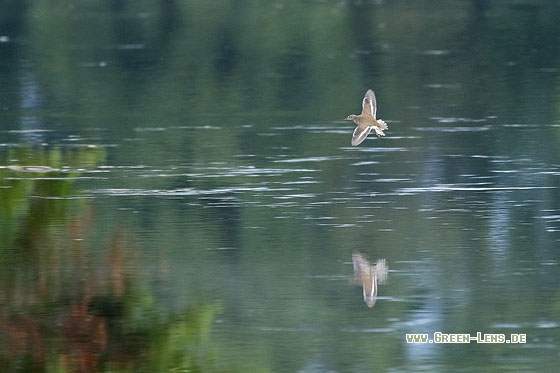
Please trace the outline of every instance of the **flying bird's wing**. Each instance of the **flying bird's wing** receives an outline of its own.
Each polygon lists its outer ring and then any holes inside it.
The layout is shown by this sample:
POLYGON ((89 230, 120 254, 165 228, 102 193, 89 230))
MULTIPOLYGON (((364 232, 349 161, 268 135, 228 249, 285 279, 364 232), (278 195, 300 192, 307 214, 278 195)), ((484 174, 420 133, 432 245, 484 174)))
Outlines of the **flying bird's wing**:
POLYGON ((352 146, 356 146, 358 145, 366 139, 368 135, 371 131, 373 127, 369 126, 363 127, 357 126, 354 131, 353 134, 351 142, 352 146))
POLYGON ((373 116, 375 119, 376 115, 376 111, 377 107, 375 94, 374 93, 370 88, 366 93, 363 100, 362 105, 362 115, 365 115, 364 114, 373 116))

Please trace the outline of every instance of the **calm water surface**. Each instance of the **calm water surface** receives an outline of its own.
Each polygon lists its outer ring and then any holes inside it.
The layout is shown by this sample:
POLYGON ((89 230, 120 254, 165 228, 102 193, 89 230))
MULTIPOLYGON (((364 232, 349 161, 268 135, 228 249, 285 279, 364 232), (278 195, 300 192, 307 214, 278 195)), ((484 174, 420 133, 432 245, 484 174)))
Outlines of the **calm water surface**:
POLYGON ((560 130, 559 107, 560 13, 552 1, 527 2, 450 1, 435 10, 431 1, 283 2, 271 6, 242 2, 182 2, 61 5, 41 1, 13 6, 9 14, 0 16, 0 251, 0 328, 0 366, 3 371, 101 372, 210 371, 268 372, 473 371, 552 371, 560 360, 560 268, 560 130), (358 147, 349 146, 353 125, 340 119, 358 111, 366 89, 376 90, 379 116, 390 125, 385 138, 370 137, 358 147), (526 343, 407 344, 406 334, 420 333, 434 339, 436 333, 526 335, 526 343))

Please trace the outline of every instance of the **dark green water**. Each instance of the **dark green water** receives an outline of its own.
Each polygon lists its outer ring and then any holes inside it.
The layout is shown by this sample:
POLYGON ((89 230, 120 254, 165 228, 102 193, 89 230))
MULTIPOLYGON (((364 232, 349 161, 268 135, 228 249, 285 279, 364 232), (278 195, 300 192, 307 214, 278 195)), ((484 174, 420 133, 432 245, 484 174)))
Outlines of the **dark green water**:
POLYGON ((554 371, 560 361, 560 89, 560 10, 554 1, 288 1, 283 2, 225 1, 4 2, 0 26, 0 370, 48 372, 200 372, 554 371), (341 119, 360 110, 361 99, 368 87, 377 92, 378 116, 390 125, 385 138, 371 136, 358 147, 349 146, 354 124, 341 119), (406 333, 440 333, 526 335, 526 343, 411 344, 406 342, 406 333), (371 309, 364 301, 362 285, 369 289, 376 274, 378 292, 371 309))

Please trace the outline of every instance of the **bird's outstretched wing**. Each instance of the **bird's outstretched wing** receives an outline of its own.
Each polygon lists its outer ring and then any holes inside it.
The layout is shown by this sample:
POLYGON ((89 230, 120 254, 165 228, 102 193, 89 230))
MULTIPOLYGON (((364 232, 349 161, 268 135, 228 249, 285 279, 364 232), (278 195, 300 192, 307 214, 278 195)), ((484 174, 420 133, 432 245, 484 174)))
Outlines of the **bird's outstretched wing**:
POLYGON ((365 115, 364 114, 373 116, 375 119, 376 115, 376 111, 377 107, 375 94, 374 93, 370 88, 366 93, 363 100, 362 105, 362 115, 365 115))
POLYGON ((371 131, 373 127, 372 126, 368 126, 364 127, 357 126, 354 131, 353 134, 351 143, 353 147, 358 145, 366 139, 368 135, 371 131))

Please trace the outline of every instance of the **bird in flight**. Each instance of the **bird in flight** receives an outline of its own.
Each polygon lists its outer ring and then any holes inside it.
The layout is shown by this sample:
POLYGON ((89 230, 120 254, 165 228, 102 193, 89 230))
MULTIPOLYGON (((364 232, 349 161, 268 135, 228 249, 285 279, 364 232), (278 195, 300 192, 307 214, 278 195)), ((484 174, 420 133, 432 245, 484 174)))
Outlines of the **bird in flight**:
POLYGON ((345 120, 353 120, 357 125, 353 133, 351 144, 352 146, 356 146, 363 142, 371 131, 374 130, 377 136, 385 136, 383 130, 387 130, 388 128, 387 124, 382 119, 376 119, 376 114, 377 106, 375 94, 370 88, 364 96, 362 103, 362 113, 359 115, 349 115, 345 120))

